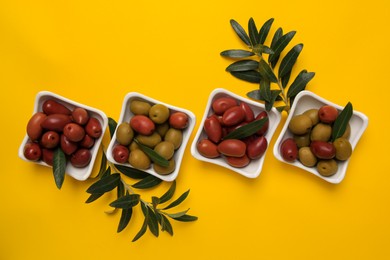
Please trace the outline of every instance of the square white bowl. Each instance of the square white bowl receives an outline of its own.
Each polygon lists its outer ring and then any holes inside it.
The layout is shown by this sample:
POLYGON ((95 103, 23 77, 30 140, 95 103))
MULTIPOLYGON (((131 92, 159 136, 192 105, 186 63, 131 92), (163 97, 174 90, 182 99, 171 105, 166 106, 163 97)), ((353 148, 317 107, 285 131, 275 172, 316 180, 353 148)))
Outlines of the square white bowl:
MULTIPOLYGON (((188 142, 191 134, 194 128, 196 121, 196 117, 191 111, 181 108, 167 104, 144 95, 136 92, 131 92, 126 95, 124 99, 120 116, 118 123, 118 127, 122 122, 130 122, 130 119, 133 115, 129 108, 130 104, 133 100, 138 100, 145 101, 151 104, 162 104, 169 108, 171 113, 176 112, 182 112, 186 114, 189 118, 189 122, 187 128, 183 129, 183 138, 181 146, 175 151, 174 156, 176 166, 175 170, 171 173, 167 175, 162 175, 155 172, 152 167, 144 171, 165 181, 169 182, 175 180, 178 175, 182 161, 183 156, 188 142)), ((115 161, 112 155, 112 151, 114 147, 117 144, 116 137, 117 128, 114 134, 107 149, 107 159, 111 162, 115 164, 122 165, 127 167, 134 168, 128 163, 119 163, 115 161)))
MULTIPOLYGON (((340 113, 344 107, 333 103, 307 90, 300 92, 296 97, 290 111, 289 115, 286 120, 285 124, 274 146, 273 152, 275 157, 282 162, 301 168, 319 177, 324 180, 334 184, 338 184, 344 179, 350 158, 353 158, 353 154, 347 161, 338 161, 338 171, 334 175, 327 177, 320 175, 315 167, 307 167, 305 166, 297 160, 293 162, 288 162, 283 159, 280 152, 281 143, 286 139, 293 136, 293 135, 288 129, 289 122, 293 116, 301 114, 307 110, 313 108, 318 109, 324 105, 330 105, 335 107, 340 113)), ((368 118, 362 113, 354 110, 349 123, 351 127, 351 133, 349 138, 353 151, 357 144, 368 124, 368 118)))
MULTIPOLYGON (((261 158, 256 160, 252 160, 247 166, 240 168, 232 167, 226 162, 224 158, 220 157, 211 159, 203 156, 198 152, 197 147, 197 143, 201 140, 208 137, 204 131, 204 123, 208 116, 213 115, 212 106, 213 101, 221 97, 230 97, 234 98, 239 101, 247 103, 252 109, 256 115, 261 112, 266 110, 264 104, 242 97, 234 93, 222 88, 217 88, 212 91, 209 97, 205 110, 203 117, 198 130, 191 147, 191 152, 194 157, 199 160, 218 165, 229 169, 249 178, 254 178, 258 177, 262 169, 266 154, 266 151, 261 158)), ((269 120, 269 127, 267 132, 265 136, 268 142, 268 146, 273 135, 281 119, 280 113, 273 107, 271 111, 267 111, 269 120)))
MULTIPOLYGON (((77 180, 83 181, 87 179, 91 175, 98 151, 103 138, 104 133, 107 127, 108 121, 107 117, 104 112, 95 108, 82 104, 48 91, 40 91, 36 96, 33 113, 34 114, 37 112, 42 112, 42 106, 45 101, 51 99, 56 101, 60 103, 71 110, 77 107, 83 108, 87 110, 90 117, 95 117, 100 123, 102 127, 102 135, 95 140, 95 144, 91 149, 91 160, 87 167, 81 168, 77 168, 68 163, 65 170, 67 174, 77 180)), ((41 160, 39 161, 32 161, 27 159, 24 155, 24 148, 25 144, 30 140, 27 134, 26 134, 19 148, 18 154, 20 158, 26 161, 35 163, 41 165, 52 167, 41 160)))

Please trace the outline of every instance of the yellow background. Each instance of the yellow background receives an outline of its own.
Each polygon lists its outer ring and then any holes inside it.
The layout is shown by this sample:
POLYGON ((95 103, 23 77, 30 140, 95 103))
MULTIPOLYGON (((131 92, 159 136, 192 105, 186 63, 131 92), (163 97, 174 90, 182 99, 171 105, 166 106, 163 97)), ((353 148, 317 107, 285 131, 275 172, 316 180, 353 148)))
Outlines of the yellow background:
MULTIPOLYGON (((0 0, 0 51, 1 121, 0 242, 0 259, 153 259, 389 259, 390 225, 390 194, 388 118, 389 86, 389 2, 384 0, 373 0, 365 3, 357 1, 176 1, 8 1, 0 0), (35 96, 40 90, 48 90, 74 100, 103 110, 108 116, 118 119, 123 99, 128 92, 137 91, 161 101, 193 111, 197 117, 197 124, 190 140, 192 142, 210 93, 214 88, 223 87, 242 96, 258 86, 235 79, 224 70, 230 61, 219 56, 221 50, 244 47, 230 27, 229 21, 232 17, 245 27, 250 16, 254 18, 258 26, 271 17, 275 18, 271 34, 280 26, 286 31, 298 30, 291 44, 303 42, 304 46, 296 68, 317 72, 308 89, 337 104, 344 105, 349 101, 369 118, 369 124, 352 157, 345 179, 338 185, 330 184, 306 172, 279 162, 273 157, 272 148, 286 118, 285 113, 266 154, 263 171, 257 179, 248 179, 226 169, 198 161, 192 157, 188 145, 177 182, 177 195, 191 188, 190 196, 178 209, 191 208, 189 213, 200 217, 196 223, 171 222, 175 233, 173 237, 164 232, 156 239, 149 231, 136 243, 130 242, 143 223, 138 207, 127 229, 118 234, 116 230, 120 215, 107 215, 109 196, 90 204, 83 203, 89 197, 85 191, 94 181, 80 182, 67 177, 61 190, 56 189, 50 168, 22 161, 16 154, 25 133, 25 126, 32 113, 35 96)), ((163 184, 157 189, 143 193, 145 199, 162 194, 170 186, 163 184)))

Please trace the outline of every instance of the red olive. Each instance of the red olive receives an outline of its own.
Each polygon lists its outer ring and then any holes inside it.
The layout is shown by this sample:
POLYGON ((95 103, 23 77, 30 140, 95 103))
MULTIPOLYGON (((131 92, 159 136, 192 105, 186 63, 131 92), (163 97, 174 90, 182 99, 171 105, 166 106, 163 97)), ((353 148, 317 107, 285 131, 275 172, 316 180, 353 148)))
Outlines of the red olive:
POLYGON ((27 130, 27 134, 32 141, 38 140, 41 137, 43 130, 41 126, 41 123, 46 119, 47 115, 42 112, 37 112, 29 119, 26 130, 27 130))
POLYGON ((88 148, 88 149, 93 147, 94 143, 95 143, 95 139, 90 136, 87 134, 85 134, 84 138, 79 142, 81 143, 79 143, 81 147, 88 148))
POLYGON ((320 121, 326 123, 333 123, 336 119, 338 115, 338 110, 334 107, 329 105, 325 105, 321 107, 320 108, 318 111, 318 116, 320 121))
POLYGON ((232 166, 237 168, 241 168, 247 166, 250 162, 250 160, 246 154, 245 154, 241 157, 236 157, 226 156, 225 158, 227 163, 232 166))
POLYGON ((310 145, 311 152, 318 158, 321 159, 331 159, 335 156, 336 152, 335 146, 331 143, 323 141, 312 141, 310 145))
POLYGON ((24 156, 29 160, 36 161, 40 160, 42 153, 40 146, 37 143, 33 142, 27 142, 24 148, 24 156))
POLYGON ((43 112, 48 115, 55 114, 59 114, 70 115, 71 113, 71 111, 66 107, 62 104, 54 100, 50 100, 52 99, 48 100, 47 100, 43 103, 42 108, 43 112))
POLYGON ((115 145, 112 151, 112 155, 115 161, 119 163, 125 163, 128 161, 129 155, 129 150, 126 146, 118 144, 116 145, 115 145))
POLYGON ((174 128, 177 129, 183 129, 187 127, 189 122, 189 118, 188 118, 187 114, 186 114, 182 112, 175 112, 171 114, 169 118, 169 125, 174 128))
POLYGON ((42 136, 40 140, 40 145, 44 148, 51 149, 57 147, 60 141, 60 136, 57 132, 53 131, 46 131, 42 136))
POLYGON ((222 136, 222 128, 220 123, 216 116, 214 116, 212 115, 205 120, 204 125, 204 130, 209 139, 215 143, 217 143, 221 140, 222 136))
POLYGON ((77 168, 81 168, 86 167, 89 163, 91 159, 92 156, 90 150, 85 148, 80 148, 82 149, 79 149, 74 153, 71 155, 70 160, 71 164, 75 167, 77 168))
POLYGON ((43 148, 42 151, 42 160, 47 164, 51 166, 53 165, 53 161, 54 151, 53 149, 49 149, 43 148))
MULTIPOLYGON (((269 118, 264 124, 262 128, 259 130, 257 132, 258 135, 265 135, 268 130, 269 126, 269 118)), ((256 117, 255 120, 259 120, 264 118, 268 118, 268 115, 266 111, 264 111, 260 112, 256 117)))
POLYGON ((233 98, 229 97, 222 97, 218 98, 212 102, 212 106, 213 110, 216 114, 221 115, 228 109, 231 107, 236 106, 238 105, 237 101, 233 98))
POLYGON ((150 135, 154 132, 155 128, 155 124, 153 122, 149 117, 142 115, 134 115, 130 120, 130 125, 133 130, 143 135, 150 135))
POLYGON ((72 112, 72 118, 73 122, 74 122, 80 125, 84 125, 88 122, 89 118, 89 115, 87 110, 83 108, 79 107, 76 107, 72 112))
POLYGON ((205 157, 210 158, 215 158, 220 156, 220 153, 218 152, 217 145, 211 141, 207 139, 202 139, 197 145, 197 149, 200 154, 205 157))
POLYGON ((63 133, 69 140, 73 142, 77 142, 81 141, 84 137, 85 135, 85 131, 83 127, 75 123, 70 123, 64 126, 63 133))
POLYGON ((296 160, 298 156, 298 148, 293 138, 286 138, 282 143, 280 148, 280 152, 283 159, 289 162, 292 162, 296 160))
POLYGON ((223 122, 223 124, 227 126, 231 126, 236 125, 240 123, 244 120, 246 115, 243 109, 239 106, 235 106, 231 107, 225 111, 222 118, 223 122))
POLYGON ((41 126, 43 128, 47 130, 50 130, 58 132, 62 132, 65 125, 71 122, 71 120, 70 116, 63 114, 50 114, 42 121, 41 126))
POLYGON ((245 156, 244 155, 246 151, 246 145, 243 141, 236 139, 226 139, 228 140, 223 140, 222 142, 218 144, 217 148, 220 153, 226 156, 239 157, 245 156))
POLYGON ((102 134, 102 127, 98 119, 94 118, 95 117, 90 117, 90 118, 85 126, 85 132, 89 135, 94 138, 99 138, 102 134))
POLYGON ((254 113, 250 106, 246 103, 241 101, 240 106, 245 113, 245 122, 251 122, 253 121, 255 117, 254 118, 254 113))
POLYGON ((62 134, 60 137, 60 146, 64 153, 68 155, 70 155, 74 153, 78 148, 78 144, 69 140, 66 136, 62 134))
POLYGON ((268 146, 268 144, 267 139, 263 136, 258 136, 260 137, 255 137, 253 141, 248 142, 247 147, 246 153, 250 159, 257 159, 262 157, 266 150, 268 146))

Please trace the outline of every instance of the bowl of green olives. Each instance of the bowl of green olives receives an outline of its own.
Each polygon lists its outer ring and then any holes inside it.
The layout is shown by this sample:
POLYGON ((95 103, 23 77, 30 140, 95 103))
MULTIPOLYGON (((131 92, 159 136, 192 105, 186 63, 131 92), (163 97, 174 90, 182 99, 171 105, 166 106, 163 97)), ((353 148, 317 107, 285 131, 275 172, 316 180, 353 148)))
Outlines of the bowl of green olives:
POLYGON ((130 92, 125 97, 123 101, 120 117, 115 131, 107 149, 107 158, 110 162, 146 172, 165 181, 174 181, 178 175, 186 147, 196 122, 195 116, 191 111, 165 103, 136 92, 130 92), (162 161, 157 158, 163 158, 162 161))
POLYGON ((94 165, 105 130, 107 128, 108 120, 104 112, 95 108, 82 104, 48 91, 41 91, 36 95, 33 113, 28 122, 26 128, 26 133, 18 152, 21 159, 41 165, 52 167, 53 163, 53 157, 55 149, 60 149, 64 152, 67 162, 65 172, 72 177, 80 181, 85 180, 89 177, 92 172, 94 165))
POLYGON ((283 128, 274 146, 273 152, 275 157, 279 160, 285 163, 290 164, 305 170, 326 181, 335 184, 339 183, 344 179, 350 159, 357 144, 368 125, 368 118, 362 113, 355 110, 351 111, 351 116, 348 122, 339 134, 335 135, 334 131, 337 126, 337 120, 344 108, 325 99, 309 91, 304 90, 297 95, 292 106, 283 128))
POLYGON ((191 153, 198 160, 218 165, 224 167, 240 174, 248 178, 254 178, 258 177, 262 169, 268 145, 281 119, 280 113, 274 108, 270 111, 266 111, 265 106, 262 104, 240 96, 223 88, 217 88, 212 91, 209 97, 202 120, 191 147, 191 153), (256 121, 263 120, 264 124, 259 124, 254 133, 244 137, 240 137, 232 138, 232 133, 249 125, 251 128, 256 121))

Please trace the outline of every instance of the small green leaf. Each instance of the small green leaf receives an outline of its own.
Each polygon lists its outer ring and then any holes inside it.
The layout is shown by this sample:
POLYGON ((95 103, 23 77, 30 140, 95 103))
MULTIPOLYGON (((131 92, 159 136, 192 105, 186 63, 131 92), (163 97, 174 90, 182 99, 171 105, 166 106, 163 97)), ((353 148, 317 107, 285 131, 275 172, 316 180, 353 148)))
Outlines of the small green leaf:
POLYGON ((269 102, 271 101, 271 95, 270 82, 267 80, 262 79, 260 82, 260 94, 263 100, 269 102))
POLYGON ((112 207, 125 209, 130 208, 135 206, 139 203, 140 199, 140 195, 138 194, 130 194, 123 196, 110 203, 109 205, 112 207))
POLYGON ((102 176, 106 170, 107 164, 107 158, 105 154, 103 149, 102 148, 102 152, 100 168, 98 174, 94 177, 89 177, 90 179, 94 179, 102 176))
POLYGON ((262 78, 266 79, 272 82, 276 82, 275 83, 278 81, 277 78, 270 67, 264 60, 265 59, 261 59, 259 63, 259 72, 262 78))
POLYGON ((119 181, 117 185, 117 198, 119 198, 125 195, 125 189, 126 191, 124 183, 121 181, 119 181))
POLYGON ((291 74, 292 69, 291 71, 290 69, 290 72, 286 73, 286 75, 284 75, 281 79, 282 86, 285 88, 287 87, 291 74))
POLYGON ((66 165, 66 158, 64 153, 61 148, 57 148, 54 152, 53 159, 53 167, 52 169, 55 182, 58 189, 61 189, 63 182, 64 182, 66 165))
POLYGON ((132 187, 139 189, 144 189, 151 188, 156 186, 162 182, 162 180, 152 175, 150 175, 145 178, 132 185, 132 187))
POLYGON ((254 18, 250 18, 248 22, 248 31, 251 43, 252 43, 252 46, 254 46, 260 42, 258 42, 259 38, 259 34, 255 23, 253 19, 254 18))
POLYGON ((120 175, 119 173, 115 173, 115 174, 110 175, 99 180, 90 186, 87 190, 88 193, 104 193, 112 190, 118 186, 118 182, 120 181, 120 175))
POLYGON ((271 18, 265 22, 261 28, 258 35, 258 43, 263 44, 265 41, 267 37, 271 27, 274 20, 274 18, 271 18))
POLYGON ((133 210, 132 208, 131 208, 122 209, 122 211, 120 221, 117 230, 118 233, 122 231, 128 224, 132 216, 133 210))
POLYGON ((148 223, 148 216, 146 216, 144 220, 143 224, 141 228, 134 238, 133 238, 132 242, 134 242, 138 240, 138 239, 144 235, 147 229, 148 223))
POLYGON ((243 71, 254 70, 258 68, 259 64, 257 61, 253 60, 240 60, 229 65, 226 69, 226 71, 230 72, 233 71, 243 71))
POLYGON ((275 43, 273 48, 271 47, 273 49, 274 53, 275 54, 270 55, 269 58, 269 62, 272 63, 274 59, 278 58, 279 57, 281 53, 292 39, 296 33, 295 31, 292 31, 280 37, 275 43))
POLYGON ((191 190, 188 190, 185 192, 178 198, 174 201, 164 208, 162 209, 164 210, 172 208, 178 205, 186 199, 190 191, 191 190))
POLYGON ((234 50, 227 50, 220 53, 221 56, 232 58, 242 58, 249 57, 254 55, 256 54, 250 51, 242 50, 238 50, 232 49, 234 50))
POLYGON ((342 136, 344 133, 348 125, 349 121, 352 116, 353 112, 353 107, 351 103, 352 102, 348 102, 346 106, 344 108, 340 113, 336 119, 333 125, 332 136, 332 141, 333 141, 342 136))
POLYGON ((190 215, 186 215, 188 214, 181 216, 182 217, 174 218, 174 219, 178 221, 185 222, 190 222, 195 221, 199 218, 198 217, 190 215))
POLYGON ((291 72, 292 69, 299 55, 302 50, 303 46, 303 44, 297 44, 288 52, 281 62, 278 73, 279 77, 280 78, 284 77, 287 73, 291 72))
POLYGON ((268 118, 261 118, 263 119, 253 121, 249 123, 234 130, 224 137, 225 141, 227 139, 241 139, 249 136, 254 134, 255 133, 259 130, 260 130, 263 125, 268 121, 268 118))
POLYGON ((272 108, 274 104, 274 103, 279 96, 279 95, 281 92, 281 90, 271 90, 271 97, 269 101, 265 102, 265 107, 267 111, 270 111, 272 108))
POLYGON ((160 202, 159 198, 155 196, 152 196, 152 204, 154 209, 157 207, 160 202))
POLYGON ((272 49, 265 45, 261 44, 258 44, 254 46, 252 50, 253 50, 253 52, 259 55, 260 57, 262 53, 271 54, 273 54, 274 53, 272 49))
POLYGON ((154 236, 158 237, 159 235, 159 229, 157 217, 153 210, 149 207, 147 207, 148 211, 148 216, 149 214, 148 221, 148 225, 149 229, 152 233, 154 236))
POLYGON ((291 99, 293 97, 297 95, 300 91, 304 90, 307 84, 315 75, 315 73, 313 72, 307 72, 306 70, 302 70, 298 75, 290 86, 287 93, 287 97, 291 99))
POLYGON ((160 203, 164 203, 171 199, 173 196, 175 192, 176 188, 176 181, 174 180, 171 185, 169 189, 159 198, 160 203))
POLYGON ((164 167, 170 166, 169 165, 169 161, 160 155, 152 149, 140 143, 135 137, 134 140, 143 152, 155 163, 164 167))
POLYGON ((162 229, 160 230, 165 231, 167 231, 172 237, 173 235, 173 229, 171 224, 168 218, 166 217, 162 214, 160 214, 161 218, 160 217, 160 222, 162 229))
POLYGON ((136 179, 142 179, 150 175, 148 173, 134 168, 121 165, 115 164, 115 168, 123 174, 131 178, 136 179))
POLYGON ((251 43, 249 37, 241 25, 233 19, 232 20, 231 18, 230 23, 236 33, 243 42, 249 47, 251 46, 251 43))
POLYGON ((177 218, 181 217, 186 214, 189 210, 188 208, 187 210, 175 213, 167 213, 168 216, 172 218, 177 218))
MULTIPOLYGON (((282 28, 278 28, 274 35, 270 46, 273 51, 277 42, 283 34, 283 30, 282 28)), ((271 66, 273 69, 276 65, 280 56, 280 53, 276 55, 273 53, 274 54, 270 55, 269 54, 268 61, 271 65, 271 66), (272 58, 272 62, 271 60, 272 58)))
POLYGON ((108 123, 110 135, 111 139, 113 137, 115 130, 117 126, 117 123, 113 118, 109 117, 108 118, 108 123))
POLYGON ((261 79, 261 77, 258 71, 254 70, 250 70, 250 71, 231 72, 232 75, 237 78, 251 83, 259 83, 261 79))
POLYGON ((86 199, 85 203, 90 203, 96 200, 102 196, 103 195, 105 194, 103 193, 94 193, 92 194, 91 194, 87 200, 86 199))
POLYGON ((253 90, 249 92, 246 94, 249 98, 259 101, 264 101, 264 98, 261 96, 260 91, 259 89, 254 89, 256 90, 253 90))

